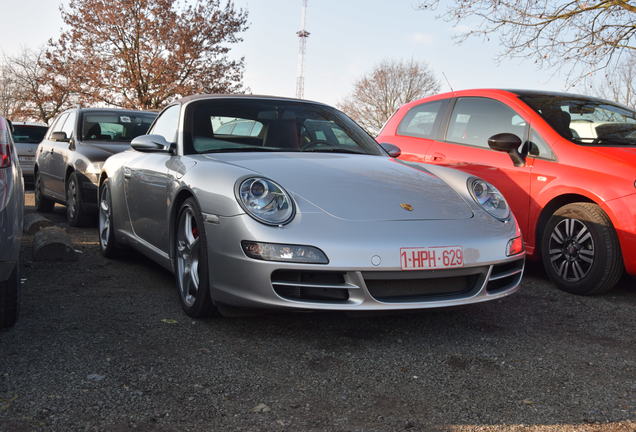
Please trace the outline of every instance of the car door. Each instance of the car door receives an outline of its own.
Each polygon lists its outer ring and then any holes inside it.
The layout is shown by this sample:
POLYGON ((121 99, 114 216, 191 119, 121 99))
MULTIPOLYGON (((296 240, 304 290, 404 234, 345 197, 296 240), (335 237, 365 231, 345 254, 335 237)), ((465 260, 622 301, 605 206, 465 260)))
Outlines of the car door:
POLYGON ((438 136, 449 104, 449 100, 437 100, 418 105, 410 109, 404 116, 397 128, 394 135, 389 137, 379 136, 377 142, 384 143, 389 143, 398 146, 401 150, 401 154, 400 159, 416 162, 425 162, 435 138, 438 136))
POLYGON ((52 162, 54 153, 54 149, 56 142, 51 140, 51 136, 53 132, 61 132, 63 124, 68 116, 67 111, 57 117, 50 128, 45 138, 38 147, 37 156, 38 172, 41 180, 41 186, 44 193, 48 195, 54 195, 58 198, 63 198, 57 195, 53 188, 54 182, 52 162))
POLYGON ((74 139, 75 122, 77 115, 77 111, 70 111, 61 128, 61 132, 66 133, 68 141, 52 141, 51 145, 50 164, 50 190, 57 195, 65 198, 66 194, 66 175, 67 171, 69 154, 70 148, 74 139))
MULTIPOLYGON (((173 155, 167 152, 147 153, 139 152, 138 157, 132 158, 122 167, 123 172, 126 198, 131 224, 136 235, 148 245, 167 253, 169 248, 169 225, 167 206, 168 189, 171 181, 168 165, 173 155)), ((162 112, 155 122, 149 133, 163 136, 167 141, 172 143, 176 142, 180 110, 180 105, 173 105, 162 112)))
POLYGON ((483 97, 462 97, 455 100, 442 139, 433 143, 426 159, 430 163, 452 167, 485 179, 496 186, 506 198, 521 227, 522 231, 527 232, 530 200, 530 178, 533 161, 529 158, 525 166, 515 167, 507 153, 491 150, 488 145, 488 138, 499 133, 511 133, 517 135, 523 143, 527 141, 529 128, 527 120, 507 105, 499 101, 483 97))

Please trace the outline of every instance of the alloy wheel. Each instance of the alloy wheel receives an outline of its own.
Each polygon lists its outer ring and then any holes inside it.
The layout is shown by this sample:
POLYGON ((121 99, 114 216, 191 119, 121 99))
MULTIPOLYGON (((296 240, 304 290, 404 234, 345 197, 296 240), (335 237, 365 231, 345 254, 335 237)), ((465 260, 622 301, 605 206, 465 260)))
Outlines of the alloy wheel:
POLYGON ((550 236, 549 243, 549 253, 551 265, 560 278, 569 282, 578 282, 588 275, 594 263, 595 251, 593 237, 586 224, 577 219, 565 218, 558 223, 554 228, 550 236))
POLYGON ((36 206, 40 203, 41 199, 41 179, 39 173, 37 173, 35 178, 34 195, 34 199, 36 206))
POLYGON ((112 222, 112 215, 110 193, 108 186, 102 186, 102 191, 100 195, 99 212, 99 228, 100 240, 102 248, 105 249, 108 245, 110 233, 112 222))
POLYGON ((192 307, 196 301, 199 288, 199 269, 200 243, 199 231, 193 211, 191 207, 185 207, 180 216, 178 224, 176 240, 177 275, 179 284, 180 294, 186 306, 192 307))
POLYGON ((77 211, 77 205, 78 199, 77 194, 78 194, 76 182, 71 179, 68 184, 67 191, 67 203, 66 203, 69 219, 74 219, 76 215, 77 211))

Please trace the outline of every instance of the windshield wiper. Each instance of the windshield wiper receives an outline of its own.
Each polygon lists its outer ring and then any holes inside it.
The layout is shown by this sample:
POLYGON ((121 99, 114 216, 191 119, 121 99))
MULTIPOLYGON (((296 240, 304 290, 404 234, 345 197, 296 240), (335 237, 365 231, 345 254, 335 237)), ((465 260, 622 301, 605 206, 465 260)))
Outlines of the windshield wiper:
POLYGON ((310 152, 331 153, 338 153, 357 154, 368 154, 362 152, 339 148, 323 148, 321 149, 316 148, 312 149, 302 150, 302 152, 310 152))
POLYGON ((589 145, 636 145, 636 141, 629 140, 625 140, 614 138, 609 138, 603 137, 605 138, 572 138, 571 140, 578 144, 589 145))
POLYGON ((284 150, 279 149, 275 149, 263 147, 239 147, 235 148, 214 149, 202 152, 200 153, 212 153, 233 152, 279 152, 284 150))

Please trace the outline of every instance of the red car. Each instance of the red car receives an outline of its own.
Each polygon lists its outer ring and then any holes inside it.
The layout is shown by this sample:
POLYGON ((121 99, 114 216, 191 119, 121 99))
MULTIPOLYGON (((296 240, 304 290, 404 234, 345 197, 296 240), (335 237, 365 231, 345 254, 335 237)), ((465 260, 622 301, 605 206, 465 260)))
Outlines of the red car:
POLYGON ((626 107, 604 100, 579 95, 536 91, 483 89, 461 91, 433 96, 410 103, 400 108, 386 124, 377 139, 380 143, 396 145, 401 151, 400 159, 447 166, 465 171, 485 179, 499 188, 508 201, 522 229, 529 258, 541 258, 548 276, 563 290, 578 294, 592 294, 606 291, 614 286, 625 271, 636 276, 636 112, 626 107))

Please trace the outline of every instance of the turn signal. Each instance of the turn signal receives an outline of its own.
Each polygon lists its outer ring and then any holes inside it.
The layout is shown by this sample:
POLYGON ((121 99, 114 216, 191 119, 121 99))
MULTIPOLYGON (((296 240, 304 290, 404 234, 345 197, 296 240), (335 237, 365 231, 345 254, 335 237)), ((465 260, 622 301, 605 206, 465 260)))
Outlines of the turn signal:
POLYGON ((523 238, 520 236, 512 239, 508 242, 507 246, 507 250, 506 252, 507 256, 511 256, 519 254, 523 252, 524 250, 523 238))
POLYGON ((330 263, 325 254, 319 249, 312 246, 296 245, 278 244, 249 241, 241 241, 242 247, 246 255, 251 258, 267 261, 289 262, 296 263, 326 264, 330 263))

